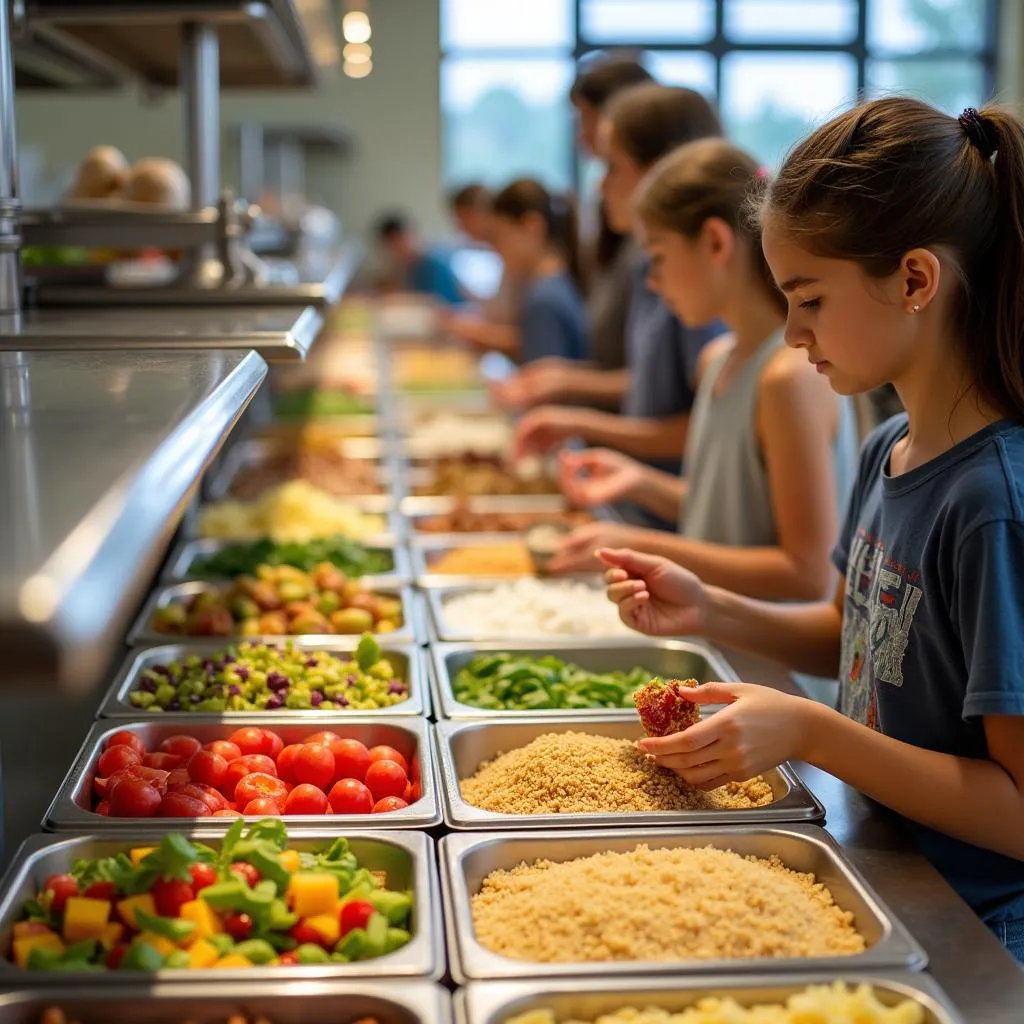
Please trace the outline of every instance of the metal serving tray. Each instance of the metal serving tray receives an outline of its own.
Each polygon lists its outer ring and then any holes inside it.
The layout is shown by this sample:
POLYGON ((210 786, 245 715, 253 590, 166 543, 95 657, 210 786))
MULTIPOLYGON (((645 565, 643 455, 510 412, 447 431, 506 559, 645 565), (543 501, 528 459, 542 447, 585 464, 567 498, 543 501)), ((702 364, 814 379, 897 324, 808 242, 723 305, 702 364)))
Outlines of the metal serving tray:
MULTIPOLYGON (((373 977, 439 979, 443 973, 442 930, 433 843, 425 833, 396 831, 350 831, 336 827, 296 833, 290 837, 290 846, 302 851, 324 848, 341 835, 347 837, 360 865, 372 871, 386 871, 388 887, 412 890, 414 899, 411 923, 412 938, 405 948, 387 956, 362 962, 202 971, 203 979, 285 982, 294 979, 373 977)), ((23 842, 3 880, 0 902, 0 946, 6 954, 0 962, 0 987, 28 985, 36 976, 7 960, 14 923, 19 919, 24 901, 34 897, 47 876, 68 871, 77 860, 108 856, 151 841, 154 833, 128 829, 103 835, 34 836, 23 842)), ((46 985, 81 984, 122 987, 126 977, 118 971, 87 973, 70 972, 47 972, 46 985)), ((218 850, 224 832, 198 826, 175 829, 218 850)), ((189 980, 187 971, 163 970, 146 976, 153 981, 189 980)))
POLYGON ((927 962, 924 950, 846 861, 835 841, 823 829, 812 825, 793 825, 784 827, 748 826, 662 830, 559 832, 454 833, 444 838, 440 845, 451 970, 457 981, 526 977, 580 977, 638 975, 708 975, 794 971, 836 974, 884 969, 922 969, 927 962), (869 947, 859 955, 813 958, 599 962, 591 963, 527 963, 497 955, 476 941, 469 902, 489 873, 540 859, 563 862, 607 851, 627 852, 643 842, 655 848, 699 848, 710 846, 731 850, 740 855, 778 856, 788 868, 814 874, 817 881, 827 886, 839 907, 853 912, 855 925, 869 947))
MULTIPOLYGON (((89 831, 104 832, 111 828, 164 831, 169 827, 167 818, 109 818, 91 811, 95 766, 108 738, 117 731, 127 730, 139 736, 150 750, 156 748, 162 740, 182 732, 183 728, 202 743, 228 738, 237 726, 216 716, 197 716, 184 728, 177 720, 165 722, 165 715, 153 714, 148 720, 137 722, 103 720, 93 726, 43 820, 43 828, 56 831, 89 831)), ((376 815, 350 815, 328 819, 321 815, 290 815, 284 818, 290 830, 321 829, 328 822, 350 829, 429 828, 441 822, 441 808, 428 723, 423 718, 405 718, 382 722, 354 721, 339 724, 336 719, 329 723, 347 738, 357 739, 368 747, 387 745, 393 747, 411 763, 414 757, 419 760, 423 792, 422 798, 404 809, 376 815)), ((323 729, 322 723, 306 721, 298 723, 286 716, 268 713, 261 724, 279 734, 286 745, 300 742, 323 729)), ((222 818, 202 822, 204 827, 231 826, 232 819, 222 818)))
MULTIPOLYGON (((232 498, 231 491, 236 477, 243 470, 291 447, 285 441, 266 438, 256 438, 233 445, 207 483, 206 492, 208 500, 217 501, 232 498)), ((375 463, 378 469, 377 477, 382 494, 386 494, 390 486, 394 481, 395 467, 383 443, 377 438, 356 437, 339 439, 336 446, 340 454, 354 461, 365 461, 375 463)))
POLYGON ((774 974, 716 977, 713 983, 700 978, 648 979, 588 979, 585 993, 576 981, 530 981, 474 982, 454 996, 457 1024, 503 1024, 512 1017, 537 1009, 552 1009, 557 1020, 596 1021, 599 1017, 629 1006, 640 1010, 652 1006, 677 1014, 707 997, 730 998, 745 1007, 758 1004, 778 1004, 807 987, 842 980, 853 988, 867 982, 883 1005, 892 1006, 911 998, 924 1009, 924 1024, 965 1024, 964 1020, 934 980, 926 974, 897 971, 860 974, 839 971, 832 975, 807 974, 788 976, 783 980, 774 974))
MULTIPOLYGON (((413 530, 419 532, 418 524, 428 517, 450 513, 457 507, 466 507, 469 511, 477 513, 530 513, 539 516, 556 514, 569 510, 569 505, 561 495, 524 495, 520 496, 480 496, 461 500, 448 496, 411 496, 403 499, 400 506, 400 512, 411 521, 413 530)), ((452 536, 441 532, 425 532, 420 535, 426 537, 452 536)), ((514 536, 516 532, 508 532, 501 536, 514 536)), ((453 534, 460 537, 463 533, 453 534)))
MULTIPOLYGON (((153 630, 150 624, 156 611, 176 601, 192 597, 219 585, 216 581, 193 581, 165 586, 157 589, 149 596, 125 639, 129 646, 167 642, 179 638, 153 630)), ((367 589, 377 594, 402 598, 403 626, 394 632, 380 635, 380 639, 388 638, 400 641, 411 641, 415 639, 411 602, 412 592, 402 579, 393 575, 372 577, 367 582, 367 589)), ((182 640, 213 639, 223 645, 244 640, 259 642, 280 642, 289 636, 274 635, 247 637, 234 636, 210 638, 183 637, 182 640)), ((302 639, 308 646, 331 647, 348 634, 303 634, 302 639)))
MULTIPOLYGON (((392 642, 389 637, 380 639, 382 653, 393 665, 397 674, 408 685, 409 697, 406 701, 381 709, 362 711, 329 711, 303 710, 267 712, 223 712, 224 720, 236 725, 263 724, 272 716, 295 722, 321 723, 318 728, 328 728, 331 724, 370 718, 403 718, 428 714, 430 706, 426 674, 425 652, 412 642, 392 642)), ((201 715, 190 712, 171 712, 147 713, 129 703, 128 695, 135 687, 141 673, 153 666, 170 662, 191 654, 208 654, 231 644, 198 641, 167 644, 130 651, 117 674, 114 682, 101 702, 97 717, 103 719, 130 719, 136 721, 152 716, 160 721, 172 721, 180 725, 200 720, 201 715)), ((297 647, 340 654, 354 652, 360 638, 335 636, 318 638, 293 638, 297 647)))
POLYGON ((824 820, 824 809, 787 764, 761 774, 772 788, 774 802, 768 806, 746 810, 716 810, 518 815, 486 811, 463 800, 459 781, 474 774, 482 763, 504 752, 521 748, 542 734, 578 731, 620 739, 637 740, 646 735, 635 714, 616 719, 588 720, 580 715, 518 721, 441 721, 434 728, 437 745, 438 766, 444 789, 446 823, 453 828, 469 830, 523 828, 600 828, 638 826, 657 828, 681 825, 695 826, 824 820))
MULTIPOLYGON (((552 638, 558 646, 544 647, 542 641, 478 641, 471 643, 433 643, 431 650, 436 713, 439 718, 501 720, 548 718, 554 715, 570 717, 574 720, 588 718, 617 718, 630 709, 616 708, 602 709, 514 711, 482 709, 455 700, 453 683, 458 673, 478 654, 510 652, 536 658, 551 655, 594 672, 624 671, 641 667, 662 678, 695 678, 698 682, 717 681, 737 681, 738 676, 716 649, 700 641, 670 640, 651 640, 638 634, 636 638, 628 637, 604 640, 552 638)), ((431 591, 425 596, 428 601, 436 595, 431 591)))
MULTIPOLYGON (((184 539, 177 544, 168 559, 161 577, 163 583, 171 584, 196 580, 191 570, 197 559, 209 556, 239 542, 212 539, 194 540, 184 539)), ((359 578, 371 586, 378 580, 404 582, 411 579, 411 566, 407 550, 395 537, 383 536, 365 543, 368 548, 387 551, 392 556, 393 568, 390 572, 368 574, 359 578)))
POLYGON ((85 1024, 136 1024, 143 1019, 149 1024, 181 1024, 188 1019, 222 1024, 235 1012, 251 1019, 264 1014, 276 1024, 351 1024, 370 1015, 383 1024, 452 1024, 451 996, 444 989, 428 981, 405 980, 401 985, 372 981, 304 981, 299 992, 286 985, 266 985, 259 982, 167 982, 149 986, 122 978, 121 985, 113 990, 84 986, 64 987, 56 994, 40 980, 40 987, 0 994, 0 1024, 38 1024, 44 1008, 58 1004, 70 1018, 85 1024))

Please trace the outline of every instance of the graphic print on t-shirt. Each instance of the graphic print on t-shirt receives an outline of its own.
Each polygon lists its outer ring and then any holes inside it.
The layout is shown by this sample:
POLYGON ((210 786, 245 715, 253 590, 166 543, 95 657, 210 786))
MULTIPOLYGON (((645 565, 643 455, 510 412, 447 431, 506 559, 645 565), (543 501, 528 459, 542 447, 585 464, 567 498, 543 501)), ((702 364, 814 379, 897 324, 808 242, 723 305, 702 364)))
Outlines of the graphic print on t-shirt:
POLYGON ((840 672, 842 713, 877 730, 880 726, 878 716, 877 685, 882 683, 898 686, 903 685, 903 662, 910 640, 911 625, 922 596, 920 573, 886 555, 884 542, 859 527, 853 539, 847 565, 843 630, 840 672))

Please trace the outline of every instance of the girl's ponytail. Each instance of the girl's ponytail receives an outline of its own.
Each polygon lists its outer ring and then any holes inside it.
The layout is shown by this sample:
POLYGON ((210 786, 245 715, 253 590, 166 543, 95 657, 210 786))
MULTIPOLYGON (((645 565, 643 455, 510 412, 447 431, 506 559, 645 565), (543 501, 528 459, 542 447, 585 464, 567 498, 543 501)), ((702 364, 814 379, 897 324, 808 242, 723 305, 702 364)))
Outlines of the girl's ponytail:
POLYGON ((575 200, 571 193, 563 193, 551 195, 553 215, 550 222, 549 233, 565 259, 568 272, 582 294, 586 292, 586 276, 580 251, 578 214, 575 200))

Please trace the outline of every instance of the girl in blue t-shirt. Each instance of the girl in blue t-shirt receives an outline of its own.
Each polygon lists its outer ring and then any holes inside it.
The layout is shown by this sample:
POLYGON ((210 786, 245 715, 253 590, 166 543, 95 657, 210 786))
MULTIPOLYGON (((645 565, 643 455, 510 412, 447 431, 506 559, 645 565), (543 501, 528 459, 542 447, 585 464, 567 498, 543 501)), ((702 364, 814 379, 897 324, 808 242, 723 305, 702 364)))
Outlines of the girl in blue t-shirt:
POLYGON ((780 660, 802 671, 840 677, 839 710, 757 685, 709 683, 693 691, 693 701, 729 705, 681 734, 643 741, 642 747, 698 788, 750 776, 790 759, 807 760, 907 818, 923 852, 1019 960, 1024 961, 1024 295, 1024 124, 995 106, 952 118, 914 99, 887 98, 859 106, 822 127, 793 150, 759 207, 765 257, 789 304, 786 337, 841 394, 861 393, 892 382, 906 410, 869 437, 833 561, 844 575, 831 602, 779 607, 714 588, 667 560, 624 550, 605 550, 609 593, 626 622, 651 635, 700 634, 780 660))
POLYGON ((511 358, 526 363, 546 357, 558 357, 573 361, 586 359, 587 342, 578 253, 576 215, 572 198, 549 191, 534 179, 520 179, 503 188, 492 200, 492 245, 501 258, 507 273, 524 282, 517 335, 509 343, 493 346, 511 358))

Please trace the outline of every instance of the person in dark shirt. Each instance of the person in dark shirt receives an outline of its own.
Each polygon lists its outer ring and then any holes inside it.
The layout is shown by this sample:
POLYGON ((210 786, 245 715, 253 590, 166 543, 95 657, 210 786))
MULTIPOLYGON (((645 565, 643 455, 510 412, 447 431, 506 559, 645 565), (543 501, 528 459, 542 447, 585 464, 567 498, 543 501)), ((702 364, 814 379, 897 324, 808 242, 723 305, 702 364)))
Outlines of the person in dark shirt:
POLYGON ((445 255, 422 245, 410 221, 403 214, 388 214, 378 221, 376 232, 377 238, 387 257, 395 276, 395 283, 404 290, 429 295, 451 304, 460 304, 467 300, 445 255))

